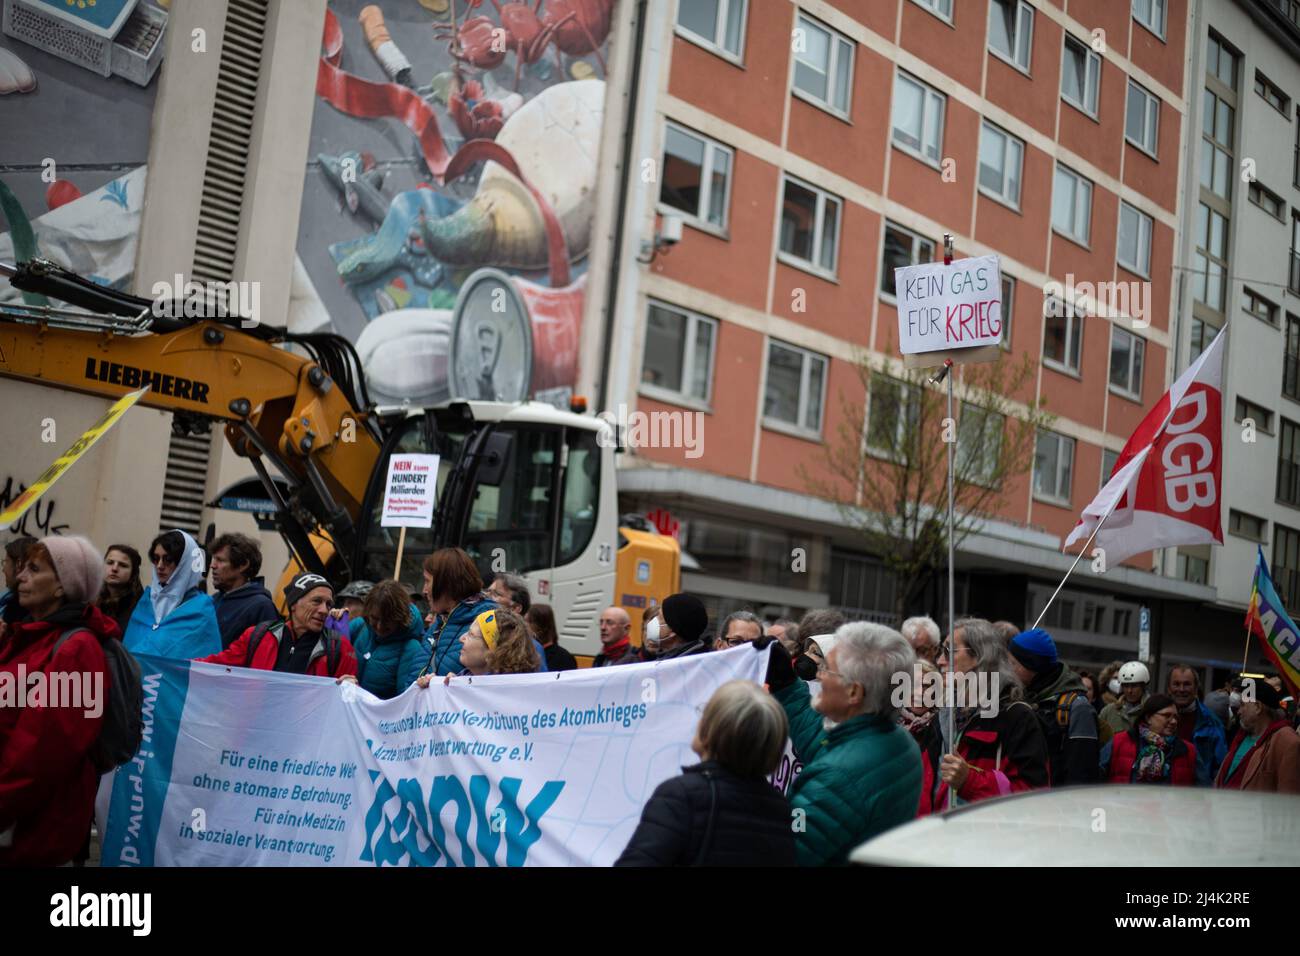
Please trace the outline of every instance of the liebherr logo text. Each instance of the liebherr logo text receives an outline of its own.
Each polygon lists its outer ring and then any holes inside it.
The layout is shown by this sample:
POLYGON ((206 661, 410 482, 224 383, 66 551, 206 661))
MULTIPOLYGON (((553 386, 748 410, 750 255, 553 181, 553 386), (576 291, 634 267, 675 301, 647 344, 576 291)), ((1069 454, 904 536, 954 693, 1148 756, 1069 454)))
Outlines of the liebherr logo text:
POLYGON ((126 893, 90 892, 82 893, 75 884, 68 893, 56 893, 51 898, 50 925, 56 927, 131 927, 134 936, 148 936, 151 931, 151 893, 126 893))
POLYGON ((85 366, 85 379, 125 386, 129 390, 151 385, 154 393, 208 404, 210 387, 208 383, 123 364, 114 363, 88 356, 85 366))

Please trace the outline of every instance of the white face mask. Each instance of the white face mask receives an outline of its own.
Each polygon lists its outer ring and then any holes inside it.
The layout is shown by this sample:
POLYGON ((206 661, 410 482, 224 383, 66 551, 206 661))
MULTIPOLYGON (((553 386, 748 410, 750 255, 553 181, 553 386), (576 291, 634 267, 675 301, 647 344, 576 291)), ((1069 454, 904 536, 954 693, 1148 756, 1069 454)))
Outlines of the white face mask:
POLYGON ((1108 685, 1109 692, 1117 696, 1121 693, 1122 688, 1118 678, 1113 678, 1108 685))
POLYGON ((1229 701, 1229 706, 1232 711, 1239 709, 1242 703, 1242 695, 1238 692, 1234 691, 1230 694, 1229 701))
POLYGON ((648 622, 646 627, 645 638, 645 643, 648 648, 653 649, 659 648, 660 640, 660 621, 657 617, 648 622))

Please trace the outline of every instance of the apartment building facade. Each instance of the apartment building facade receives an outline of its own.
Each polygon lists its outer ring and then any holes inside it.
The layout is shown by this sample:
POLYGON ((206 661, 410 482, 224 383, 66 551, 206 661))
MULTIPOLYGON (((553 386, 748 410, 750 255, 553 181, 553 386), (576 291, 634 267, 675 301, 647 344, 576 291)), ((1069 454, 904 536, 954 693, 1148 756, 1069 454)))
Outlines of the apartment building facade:
MULTIPOLYGON (((830 604, 862 616, 891 620, 895 584, 834 504, 808 490, 850 408, 888 403, 887 384, 864 388, 855 359, 863 351, 898 368, 893 268, 938 258, 944 233, 954 235, 956 257, 996 254, 1001 258, 1008 352, 1038 364, 1024 399, 1039 398, 1058 418, 1038 439, 1032 470, 1008 481, 998 515, 965 540, 958 555, 958 609, 1031 623, 1072 560, 1060 545, 1107 475, 1125 440, 1170 381, 1184 130, 1198 104, 1185 80, 1190 38, 1187 0, 1096 2, 1028 0, 692 0, 668 5, 668 16, 648 24, 654 141, 641 143, 640 159, 662 174, 641 187, 652 194, 635 226, 650 241, 668 215, 685 220, 682 241, 637 273, 635 323, 623 323, 613 351, 630 369, 608 400, 643 412, 701 413, 705 441, 689 458, 680 448, 642 448, 624 457, 619 483, 626 510, 648 511, 680 537, 690 557, 684 583, 720 613, 747 605, 774 616, 830 604), (1134 284, 1146 302, 1090 299, 1086 283, 1134 284), (1045 299, 1064 295, 1065 307, 1045 308, 1045 299)), ((1167 557, 1144 555, 1100 575, 1083 561, 1047 618, 1072 660, 1095 663, 1138 653, 1139 608, 1151 608, 1154 656, 1179 652, 1179 630, 1164 627, 1215 597, 1210 585, 1156 572, 1167 557)), ((937 598, 923 609, 942 619, 947 608, 937 598)))

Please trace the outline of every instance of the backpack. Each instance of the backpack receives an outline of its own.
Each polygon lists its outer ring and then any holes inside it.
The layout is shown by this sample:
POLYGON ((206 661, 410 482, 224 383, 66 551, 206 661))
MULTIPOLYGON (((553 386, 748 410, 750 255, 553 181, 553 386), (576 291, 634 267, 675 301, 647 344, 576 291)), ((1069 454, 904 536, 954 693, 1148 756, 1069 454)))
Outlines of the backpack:
MULTIPOLYGON (((246 652, 244 667, 251 667, 259 644, 268 632, 274 629, 279 629, 276 635, 277 642, 282 635, 285 622, 281 621, 269 621, 258 624, 250 635, 246 652)), ((342 648, 341 639, 335 635, 322 631, 326 641, 327 673, 333 677, 341 658, 342 648)))
POLYGON ((1072 706, 1083 694, 1078 691, 1067 691, 1058 695, 1054 705, 1049 706, 1048 702, 1044 701, 1034 708, 1046 740, 1049 759, 1049 779, 1055 779, 1056 772, 1052 765, 1060 756, 1068 739, 1069 718, 1072 706))
MULTIPOLYGON (((134 657, 117 638, 99 641, 104 652, 109 683, 109 694, 105 705, 100 733, 90 749, 89 756, 98 773, 102 775, 129 761, 136 756, 143 738, 142 706, 143 702, 142 669, 134 657)), ((53 655, 70 637, 86 628, 76 627, 63 632, 55 643, 53 655)))

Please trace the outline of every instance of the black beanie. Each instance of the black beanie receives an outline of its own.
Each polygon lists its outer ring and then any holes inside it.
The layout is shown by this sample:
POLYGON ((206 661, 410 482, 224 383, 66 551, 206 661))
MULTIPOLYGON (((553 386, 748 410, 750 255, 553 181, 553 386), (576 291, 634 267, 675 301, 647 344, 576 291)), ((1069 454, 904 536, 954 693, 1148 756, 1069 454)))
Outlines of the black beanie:
POLYGON ((285 603, 287 609, 291 609, 295 603, 312 590, 321 587, 329 588, 333 593, 333 588, 329 581, 319 575, 309 572, 297 576, 285 589, 285 603))
POLYGON ((673 632, 685 643, 696 641, 706 631, 708 624, 707 612, 702 602, 697 598, 689 594, 679 593, 667 597, 662 604, 664 619, 673 632))

